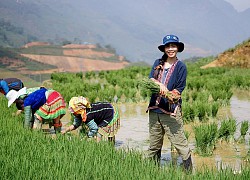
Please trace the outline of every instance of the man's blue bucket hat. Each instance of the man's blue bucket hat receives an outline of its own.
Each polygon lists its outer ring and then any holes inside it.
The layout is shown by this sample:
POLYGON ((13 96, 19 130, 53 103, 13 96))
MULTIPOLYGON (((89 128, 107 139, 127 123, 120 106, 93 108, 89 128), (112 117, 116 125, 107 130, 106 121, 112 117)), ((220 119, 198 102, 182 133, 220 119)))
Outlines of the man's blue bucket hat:
POLYGON ((163 44, 159 46, 158 45, 158 49, 163 52, 165 52, 165 46, 170 43, 172 43, 177 44, 178 48, 178 52, 182 52, 184 49, 184 44, 181 42, 180 42, 178 37, 174 35, 166 35, 163 39, 163 44))

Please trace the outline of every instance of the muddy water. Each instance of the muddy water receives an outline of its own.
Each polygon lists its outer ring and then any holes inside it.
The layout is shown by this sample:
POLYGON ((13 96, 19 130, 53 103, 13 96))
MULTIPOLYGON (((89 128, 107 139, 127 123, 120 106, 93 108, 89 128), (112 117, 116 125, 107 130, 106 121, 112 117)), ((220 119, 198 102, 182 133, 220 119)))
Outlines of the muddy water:
POLYGON ((116 136, 116 147, 119 148, 126 148, 145 151, 147 149, 149 140, 148 123, 148 115, 146 112, 147 104, 121 104, 123 105, 119 105, 120 114, 121 118, 121 127, 116 136))
MULTIPOLYGON (((124 148, 137 150, 142 152, 146 154, 149 143, 148 120, 148 114, 145 112, 148 104, 125 104, 119 105, 121 116, 121 127, 116 136, 116 148, 124 148)), ((235 143, 231 143, 223 142, 217 143, 213 156, 207 157, 201 157, 194 153, 195 143, 194 135, 192 129, 192 123, 184 126, 184 130, 191 132, 189 139, 189 143, 192 150, 193 161, 195 169, 198 169, 205 166, 209 168, 218 169, 224 169, 228 167, 232 168, 238 173, 245 164, 243 157, 245 157, 249 148, 249 132, 244 143, 239 144, 235 143)), ((250 99, 248 99, 248 96, 241 100, 238 96, 233 96, 231 100, 231 107, 224 110, 220 113, 224 116, 234 117, 236 120, 238 125, 235 137, 237 137, 237 130, 239 132, 240 123, 246 120, 250 122, 250 115, 248 114, 250 111, 250 99)), ((170 143, 166 137, 165 139, 162 151, 162 155, 161 164, 163 165, 168 164, 174 161, 177 165, 181 163, 182 159, 175 152, 171 152, 171 147, 170 143)))

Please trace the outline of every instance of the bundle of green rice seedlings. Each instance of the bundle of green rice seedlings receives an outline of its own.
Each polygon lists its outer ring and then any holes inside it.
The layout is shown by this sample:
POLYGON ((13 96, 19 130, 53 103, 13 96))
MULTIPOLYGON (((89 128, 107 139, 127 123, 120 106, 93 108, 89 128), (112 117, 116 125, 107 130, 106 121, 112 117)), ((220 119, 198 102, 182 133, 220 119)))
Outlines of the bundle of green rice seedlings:
MULTIPOLYGON (((157 93, 161 92, 160 91, 160 86, 150 79, 148 78, 144 78, 146 79, 142 79, 139 84, 142 89, 146 91, 150 91, 152 94, 157 93)), ((164 96, 165 97, 169 99, 169 100, 173 102, 177 102, 181 96, 176 94, 171 92, 172 91, 167 91, 164 96)))
POLYGON ((160 91, 160 86, 151 80, 152 79, 144 78, 146 79, 142 79, 139 84, 142 89, 142 90, 147 91, 148 91, 153 94, 155 93, 159 93, 160 91))

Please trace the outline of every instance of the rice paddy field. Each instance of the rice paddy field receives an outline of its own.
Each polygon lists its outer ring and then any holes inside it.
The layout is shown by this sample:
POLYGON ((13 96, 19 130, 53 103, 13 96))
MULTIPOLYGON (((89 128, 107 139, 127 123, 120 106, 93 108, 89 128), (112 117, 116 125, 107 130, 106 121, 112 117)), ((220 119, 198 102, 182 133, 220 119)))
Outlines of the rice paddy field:
MULTIPOLYGON (((23 114, 16 116, 15 114, 16 110, 15 105, 7 109, 7 100, 4 96, 0 95, 0 155, 0 179, 245 179, 250 178, 250 167, 249 161, 238 171, 226 166, 219 169, 215 167, 200 167, 191 173, 185 173, 181 165, 177 165, 170 163, 166 165, 162 164, 160 167, 150 160, 145 157, 144 152, 136 148, 129 146, 121 147, 122 137, 128 136, 133 133, 128 130, 133 128, 127 122, 133 115, 125 109, 132 104, 137 105, 130 109, 141 111, 137 108, 141 103, 144 108, 149 99, 150 93, 142 89, 140 85, 139 80, 148 75, 150 68, 135 67, 131 67, 127 69, 116 71, 93 72, 83 73, 60 73, 51 75, 51 80, 52 88, 59 91, 64 97, 67 103, 72 96, 81 95, 87 97, 92 101, 109 101, 116 104, 120 107, 121 115, 121 125, 126 124, 127 130, 120 128, 115 145, 107 142, 97 142, 70 133, 66 135, 54 135, 40 131, 36 131, 28 130, 23 128, 23 114)), ((247 69, 232 69, 218 68, 206 70, 199 68, 203 63, 188 65, 189 76, 188 74, 187 86, 182 96, 184 102, 183 107, 183 117, 185 124, 186 135, 190 141, 193 147, 193 154, 200 158, 195 159, 197 165, 201 161, 211 163, 207 159, 217 153, 219 143, 226 147, 230 147, 232 143, 238 143, 244 146, 248 146, 246 141, 235 141, 233 137, 238 127, 240 129, 239 134, 242 140, 249 133, 248 120, 243 120, 238 125, 234 115, 229 113, 228 109, 232 108, 231 105, 233 95, 237 92, 246 94, 249 93, 250 83, 250 71, 247 69)), ((145 115, 136 117, 146 122, 145 115)), ((70 123, 70 116, 63 125, 66 126, 70 123)), ((244 154, 249 156, 249 147, 244 154)), ((224 148, 225 153, 229 149, 224 148)), ((140 129, 139 124, 137 129, 140 129)), ((167 146, 171 145, 166 143, 167 146)))
POLYGON ((0 175, 1 179, 167 179, 205 179, 245 179, 249 178, 250 172, 249 168, 244 168, 240 174, 235 174, 229 169, 219 171, 213 170, 196 172, 195 174, 185 174, 180 167, 164 166, 160 168, 151 161, 144 159, 140 152, 133 150, 117 150, 112 144, 105 142, 98 143, 73 136, 63 136, 59 135, 55 137, 46 135, 42 132, 31 131, 23 128, 22 116, 15 116, 11 115, 16 111, 14 107, 8 109, 5 105, 7 101, 1 95, 0 100, 1 109, 0 122, 0 134, 1 138, 0 145, 0 175))

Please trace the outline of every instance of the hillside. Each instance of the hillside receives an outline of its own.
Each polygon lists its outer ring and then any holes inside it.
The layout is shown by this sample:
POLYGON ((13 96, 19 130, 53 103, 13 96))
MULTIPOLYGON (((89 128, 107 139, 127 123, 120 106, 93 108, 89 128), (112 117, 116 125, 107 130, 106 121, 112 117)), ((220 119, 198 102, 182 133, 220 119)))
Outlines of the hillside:
POLYGON ((6 48, 0 47, 0 68, 3 68, 7 70, 14 71, 28 71, 32 70, 33 71, 44 70, 53 69, 57 67, 55 66, 41 62, 33 61, 32 59, 26 58, 20 55, 20 54, 16 49, 12 48, 6 48))
POLYGON ((217 67, 233 67, 246 68, 250 68, 250 39, 249 39, 238 45, 233 48, 231 48, 224 52, 218 55, 218 57, 212 62, 202 67, 202 68, 217 67))
MULTIPOLYGON (((24 28, 15 26, 9 21, 4 20, 1 16, 0 23, 0 46, 9 47, 19 47, 28 42, 38 40, 36 39, 39 39, 32 35, 27 33, 24 28)), ((1 3, 0 5, 1 6, 1 3)), ((1 10, 1 7, 0 8, 1 10)))
POLYGON ((112 70, 121 69, 130 63, 127 62, 123 56, 120 56, 116 54, 115 50, 110 47, 106 48, 98 47, 95 45, 90 44, 86 45, 74 44, 68 44, 63 46, 43 45, 37 45, 37 43, 32 43, 36 45, 33 45, 30 43, 23 48, 19 49, 20 55, 38 62, 43 63, 49 64, 57 67, 57 72, 70 72, 89 71, 112 70))
POLYGON ((0 67, 4 68, 8 70, 19 72, 23 74, 49 74, 55 72, 71 72, 90 71, 113 70, 121 69, 130 64, 123 56, 117 55, 114 49, 109 46, 103 48, 99 46, 94 45, 90 45, 69 44, 62 46, 51 45, 45 42, 33 42, 25 45, 21 48, 15 49, 8 49, 4 48, 0 49, 0 67))

